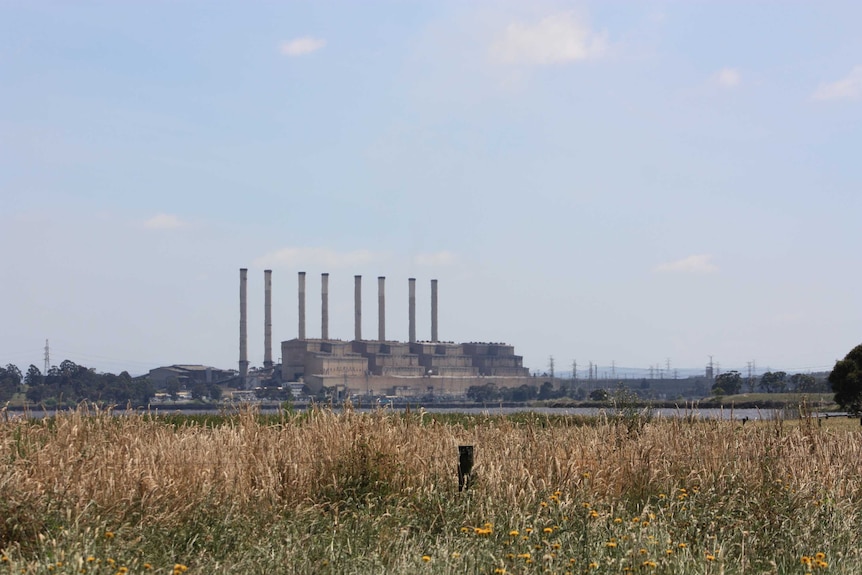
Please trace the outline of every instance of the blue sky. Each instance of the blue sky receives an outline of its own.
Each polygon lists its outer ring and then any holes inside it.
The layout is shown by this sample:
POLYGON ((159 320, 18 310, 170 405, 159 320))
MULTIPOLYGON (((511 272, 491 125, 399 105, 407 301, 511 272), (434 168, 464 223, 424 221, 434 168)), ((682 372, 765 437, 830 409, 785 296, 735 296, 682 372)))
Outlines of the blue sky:
POLYGON ((0 0, 0 235, 4 258, 0 363, 41 366, 45 339, 51 340, 52 364, 68 359, 105 371, 141 373, 162 364, 195 363, 235 368, 238 357, 238 268, 249 267, 249 354, 253 366, 263 361, 263 270, 273 268, 275 341, 296 337, 296 271, 308 271, 309 335, 319 335, 319 273, 330 272, 330 336, 352 338, 353 274, 364 276, 364 334, 376 335, 376 276, 387 276, 387 336, 407 338, 407 277, 418 278, 419 338, 429 338, 428 281, 440 281, 440 337, 449 341, 509 341, 532 370, 545 371, 552 355, 559 371, 592 363, 646 369, 654 365, 701 369, 712 357, 724 368, 824 370, 860 342, 858 249, 862 208, 862 33, 862 5, 850 2, 56 2, 0 0))

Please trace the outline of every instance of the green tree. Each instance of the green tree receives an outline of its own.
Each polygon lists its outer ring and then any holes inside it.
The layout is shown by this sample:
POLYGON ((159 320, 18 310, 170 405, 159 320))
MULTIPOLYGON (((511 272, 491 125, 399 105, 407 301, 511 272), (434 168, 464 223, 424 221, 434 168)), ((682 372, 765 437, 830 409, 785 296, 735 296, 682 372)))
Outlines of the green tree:
POLYGON ((786 380, 787 374, 783 371, 776 372, 767 372, 762 375, 760 379, 760 387, 768 393, 780 392, 784 390, 786 386, 786 380))
POLYGON ((481 403, 499 400, 501 396, 500 392, 495 383, 491 382, 483 385, 470 386, 467 390, 466 394, 468 398, 476 402, 481 403))
POLYGON ((24 379, 25 384, 29 387, 31 386, 42 385, 44 381, 44 378, 40 370, 36 366, 31 364, 28 369, 24 379))
POLYGON ((175 376, 170 378, 165 381, 165 392, 170 396, 172 400, 177 401, 180 389, 180 385, 178 380, 175 376))
POLYGON ((538 399, 542 400, 553 399, 556 395, 554 389, 553 383, 550 381, 544 381, 539 389, 538 399))
POLYGON ((732 395, 737 394, 740 392, 742 384, 742 375, 737 371, 733 370, 721 374, 715 377, 715 381, 712 387, 712 391, 717 395, 732 395))
POLYGON ((538 394, 538 388, 533 385, 522 384, 521 386, 501 390, 502 399, 506 401, 523 402, 531 401, 537 398, 538 394))
MULTIPOLYGON (((208 387, 208 393, 210 398, 217 401, 221 399, 222 395, 222 388, 215 384, 210 384, 208 387)), ((290 398, 290 389, 286 387, 288 399, 290 398)))
POLYGON ((791 375, 790 381, 792 388, 796 391, 802 393, 806 393, 815 391, 817 387, 816 380, 814 376, 810 374, 804 374, 799 373, 791 375))
POLYGON ((849 412, 855 414, 862 412, 862 345, 857 345, 844 358, 836 363, 828 378, 835 396, 836 403, 849 412))
POLYGON ((22 380, 22 376, 20 371, 14 364, 9 364, 4 368, 0 367, 0 401, 4 402, 10 400, 14 394, 19 391, 22 380))

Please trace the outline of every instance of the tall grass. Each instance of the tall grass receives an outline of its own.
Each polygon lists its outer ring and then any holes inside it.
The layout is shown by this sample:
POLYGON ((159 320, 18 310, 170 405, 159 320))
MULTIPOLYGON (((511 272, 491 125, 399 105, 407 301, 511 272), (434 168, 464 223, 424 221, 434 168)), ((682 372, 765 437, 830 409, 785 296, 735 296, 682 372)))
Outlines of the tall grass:
POLYGON ((174 418, 83 409, 42 420, 0 420, 0 573, 115 573, 130 572, 271 573, 588 573, 759 573, 862 573, 862 432, 842 419, 738 423, 690 418, 641 420, 612 416, 586 420, 526 414, 515 416, 433 416, 427 413, 357 412, 348 408, 337 413, 325 409, 263 417, 252 411, 212 418, 174 418), (474 444, 476 459, 471 489, 458 493, 457 445, 474 444))

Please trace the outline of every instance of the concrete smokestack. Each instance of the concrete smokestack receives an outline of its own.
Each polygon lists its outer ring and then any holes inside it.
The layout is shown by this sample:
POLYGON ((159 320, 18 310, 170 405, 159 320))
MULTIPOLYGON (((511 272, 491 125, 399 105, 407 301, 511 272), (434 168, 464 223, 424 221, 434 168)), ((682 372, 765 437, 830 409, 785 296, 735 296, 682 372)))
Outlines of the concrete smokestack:
POLYGON ((378 279, 378 340, 382 342, 386 341, 385 336, 385 277, 381 276, 378 279))
POLYGON ((328 295, 329 273, 321 273, 321 339, 325 340, 329 340, 328 323, 329 316, 328 313, 328 295))
POLYGON ((265 349, 264 364, 265 369, 273 367, 272 354, 272 297, 271 284, 272 270, 264 270, 265 278, 265 307, 264 336, 265 340, 264 345, 265 349))
POLYGON ((409 296, 408 301, 409 311, 409 342, 412 343, 416 342, 416 282, 415 278, 408 278, 409 290, 409 296))
POLYGON ((305 288, 306 284, 305 280, 306 272, 298 272, 298 340, 306 340, 306 320, 305 305, 306 297, 305 288))
POLYGON ((248 371, 247 336, 247 268, 240 268, 240 323, 239 360, 239 370, 241 379, 244 385, 246 380, 248 371))
POLYGON ((354 300, 355 312, 355 330, 354 339, 357 341, 362 341, 361 330, 361 275, 356 275, 355 278, 354 300))
POLYGON ((436 343, 438 340, 438 293, 437 280, 432 278, 431 283, 431 341, 436 343))

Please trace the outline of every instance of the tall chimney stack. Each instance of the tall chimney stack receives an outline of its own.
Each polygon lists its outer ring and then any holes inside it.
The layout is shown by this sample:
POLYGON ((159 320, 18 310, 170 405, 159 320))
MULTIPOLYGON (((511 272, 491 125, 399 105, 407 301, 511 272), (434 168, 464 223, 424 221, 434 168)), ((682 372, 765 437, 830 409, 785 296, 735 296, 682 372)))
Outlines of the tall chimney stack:
POLYGON ((431 341, 436 343, 438 340, 438 297, 437 280, 432 278, 431 283, 431 341))
POLYGON ((415 278, 408 278, 409 290, 409 296, 408 300, 409 312, 409 342, 412 343, 416 342, 416 282, 415 278))
POLYGON ((378 340, 382 342, 386 341, 385 336, 385 277, 381 275, 378 279, 378 340))
POLYGON ((306 285, 305 279, 306 273, 301 271, 302 272, 298 272, 298 340, 306 340, 306 315, 305 311, 306 293, 305 289, 306 285))
POLYGON ((247 337, 247 268, 240 268, 240 313, 239 370, 242 383, 245 384, 248 372, 247 337))
POLYGON ((356 275, 355 278, 354 300, 355 310, 355 331, 354 338, 357 342, 362 340, 361 331, 361 275, 356 275))
POLYGON ((272 355, 272 318, 271 314, 272 308, 271 278, 272 274, 272 270, 264 270, 265 278, 265 319, 264 324, 265 328, 264 339, 265 354, 264 359, 264 368, 270 368, 273 366, 272 355))
POLYGON ((328 314, 328 293, 329 273, 321 273, 321 339, 325 340, 329 340, 328 323, 329 315, 328 314))

